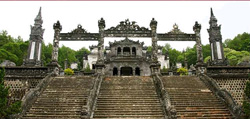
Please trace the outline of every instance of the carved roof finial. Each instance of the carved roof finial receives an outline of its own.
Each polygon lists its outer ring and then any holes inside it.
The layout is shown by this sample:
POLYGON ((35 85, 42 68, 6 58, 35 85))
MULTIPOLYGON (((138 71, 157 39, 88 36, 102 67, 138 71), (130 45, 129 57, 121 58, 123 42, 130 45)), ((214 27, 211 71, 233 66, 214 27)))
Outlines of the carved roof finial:
POLYGON ((41 14, 41 8, 40 6, 39 12, 35 19, 35 25, 42 25, 43 22, 41 14))
POLYGON ((214 16, 212 8, 211 9, 211 17, 214 16))
POLYGON ((175 23, 173 26, 174 29, 178 29, 178 25, 175 23))

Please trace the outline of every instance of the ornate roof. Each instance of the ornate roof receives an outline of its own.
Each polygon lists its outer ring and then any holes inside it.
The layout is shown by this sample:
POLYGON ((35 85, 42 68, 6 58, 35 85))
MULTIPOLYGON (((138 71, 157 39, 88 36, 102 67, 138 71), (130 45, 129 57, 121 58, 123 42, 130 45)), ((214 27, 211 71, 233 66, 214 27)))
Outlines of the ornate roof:
POLYGON ((126 37, 124 40, 119 41, 109 42, 110 48, 111 46, 120 45, 130 45, 135 44, 143 46, 144 44, 144 42, 139 42, 139 40, 135 41, 131 40, 126 37))

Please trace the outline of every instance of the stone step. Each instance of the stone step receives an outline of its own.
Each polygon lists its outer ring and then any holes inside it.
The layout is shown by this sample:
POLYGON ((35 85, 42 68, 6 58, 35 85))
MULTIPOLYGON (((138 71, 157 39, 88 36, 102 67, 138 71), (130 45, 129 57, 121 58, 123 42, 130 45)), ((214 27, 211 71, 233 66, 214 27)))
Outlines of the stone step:
POLYGON ((203 119, 218 119, 231 118, 232 116, 229 111, 230 110, 226 109, 225 104, 218 99, 217 98, 203 83, 199 78, 185 77, 162 77, 162 80, 166 89, 169 94, 171 103, 175 108, 176 109, 178 118, 185 119, 189 119, 193 118, 198 119, 198 118, 203 119))
POLYGON ((147 118, 152 119, 153 118, 160 119, 164 119, 164 116, 162 114, 158 115, 148 115, 144 114, 140 115, 141 114, 133 115, 126 114, 122 115, 113 115, 109 114, 105 115, 106 114, 101 114, 99 115, 94 115, 94 118, 130 118, 128 119, 137 118, 145 118, 143 119, 147 118))
POLYGON ((56 119, 54 118, 63 119, 80 119, 82 115, 81 114, 82 107, 85 106, 87 102, 86 103, 89 93, 91 87, 92 89, 93 81, 94 80, 86 79, 80 79, 68 77, 66 78, 60 79, 56 78, 51 81, 48 86, 37 99, 32 105, 30 109, 26 113, 22 119, 56 119))

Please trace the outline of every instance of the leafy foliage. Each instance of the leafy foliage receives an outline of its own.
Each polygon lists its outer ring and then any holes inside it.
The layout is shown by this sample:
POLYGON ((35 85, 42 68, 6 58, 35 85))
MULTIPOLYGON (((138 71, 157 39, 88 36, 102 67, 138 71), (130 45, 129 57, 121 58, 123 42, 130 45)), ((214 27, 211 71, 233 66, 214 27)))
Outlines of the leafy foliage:
POLYGON ((183 75, 188 75, 188 70, 185 68, 180 68, 176 70, 178 71, 176 72, 180 73, 181 77, 183 75))
POLYGON ((47 46, 43 43, 42 46, 42 55, 41 53, 42 57, 41 55, 43 63, 44 66, 48 65, 51 61, 53 48, 53 45, 49 43, 47 46))
POLYGON ((1 119, 8 118, 9 118, 10 115, 18 113, 21 111, 21 101, 17 101, 11 104, 8 104, 9 100, 8 101, 9 91, 8 93, 9 88, 4 86, 4 78, 5 72, 3 68, 0 68, 0 117, 1 119))
POLYGON ((24 42, 22 38, 19 36, 18 38, 14 38, 9 35, 8 35, 7 31, 2 31, 0 34, 0 51, 1 49, 0 56, 0 62, 5 60, 9 60, 15 63, 17 66, 22 65, 23 61, 23 58, 27 55, 28 43, 29 43, 28 41, 24 42))
POLYGON ((69 63, 76 62, 77 60, 75 56, 75 51, 68 47, 64 46, 63 46, 59 48, 59 53, 58 57, 59 55, 58 60, 59 64, 63 67, 61 68, 64 68, 64 64, 63 66, 65 60, 67 59, 69 63))
POLYGON ((18 57, 15 55, 9 52, 4 49, 0 49, 0 62, 4 61, 5 60, 9 60, 15 62, 19 61, 18 60, 18 57))
POLYGON ((224 48, 224 51, 225 55, 229 61, 229 64, 232 66, 234 66, 245 60, 246 60, 246 59, 250 54, 249 52, 245 51, 238 51, 228 48, 224 48))
POLYGON ((64 70, 64 73, 67 75, 73 75, 74 73, 74 71, 72 69, 68 68, 64 70))
POLYGON ((243 105, 242 106, 245 113, 249 118, 250 116, 250 83, 249 80, 246 84, 246 87, 244 91, 247 99, 244 101, 243 100, 243 105))
POLYGON ((244 91, 246 96, 248 96, 246 97, 250 99, 250 84, 249 80, 246 84, 246 87, 244 91))
POLYGON ((76 59, 80 62, 80 65, 78 65, 79 67, 78 66, 79 69, 78 70, 82 69, 83 63, 83 57, 91 53, 90 52, 90 51, 84 47, 82 48, 77 51, 76 51, 75 55, 76 59))
POLYGON ((245 32, 242 34, 238 34, 233 40, 227 39, 224 43, 226 47, 237 51, 250 51, 250 34, 245 32))
POLYGON ((84 72, 91 72, 90 66, 88 62, 87 65, 85 69, 84 68, 84 72))
POLYGON ((167 68, 164 66, 162 70, 160 71, 164 72, 168 72, 167 68))

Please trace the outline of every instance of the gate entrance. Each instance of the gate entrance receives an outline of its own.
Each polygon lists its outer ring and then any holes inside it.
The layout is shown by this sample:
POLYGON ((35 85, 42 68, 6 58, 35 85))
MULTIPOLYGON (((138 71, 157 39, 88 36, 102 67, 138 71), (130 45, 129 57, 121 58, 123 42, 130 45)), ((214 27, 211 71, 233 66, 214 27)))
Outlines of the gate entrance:
POLYGON ((133 74, 133 72, 132 67, 122 67, 121 70, 121 76, 132 76, 133 74))
MULTIPOLYGON (((197 62, 196 67, 203 67, 203 63, 202 48, 200 36, 201 25, 197 21, 193 27, 194 33, 190 34, 184 33, 179 30, 177 25, 174 25, 174 29, 172 31, 165 33, 157 33, 157 21, 153 18, 149 25, 151 29, 138 26, 135 21, 130 22, 127 18, 125 21, 121 21, 116 27, 112 27, 108 29, 105 29, 105 20, 102 18, 98 21, 99 33, 90 33, 86 30, 80 25, 72 31, 67 33, 60 33, 62 27, 59 21, 55 23, 53 27, 55 32, 54 35, 53 51, 52 58, 52 62, 55 62, 56 65, 58 61, 58 55, 59 41, 98 41, 98 59, 96 63, 96 71, 99 70, 99 73, 105 71, 101 69, 105 67, 104 60, 104 37, 123 37, 152 38, 152 55, 150 60, 151 64, 151 73, 159 73, 159 67, 157 55, 158 49, 157 41, 196 41, 197 58, 197 62)), ((123 48, 117 48, 117 54, 136 54, 136 48, 130 49, 131 48, 127 47, 123 48)), ((121 75, 132 75, 133 71, 131 67, 123 67, 121 70, 121 75)))

